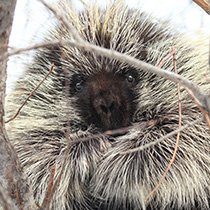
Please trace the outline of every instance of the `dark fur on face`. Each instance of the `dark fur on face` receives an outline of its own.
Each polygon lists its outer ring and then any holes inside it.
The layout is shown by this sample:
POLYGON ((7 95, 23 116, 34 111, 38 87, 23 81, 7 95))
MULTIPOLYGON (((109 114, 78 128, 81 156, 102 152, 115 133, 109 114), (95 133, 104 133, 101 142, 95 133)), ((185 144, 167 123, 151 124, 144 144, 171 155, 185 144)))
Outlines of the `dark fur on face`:
POLYGON ((138 78, 137 71, 133 70, 128 72, 122 71, 121 73, 103 72, 99 72, 98 74, 92 75, 87 78, 81 78, 81 76, 73 76, 71 87, 74 93, 72 94, 77 97, 76 105, 84 121, 88 126, 92 125, 98 127, 101 131, 105 131, 109 129, 115 129, 131 125, 136 108, 137 104, 136 99, 138 94, 135 88, 138 82, 138 78))

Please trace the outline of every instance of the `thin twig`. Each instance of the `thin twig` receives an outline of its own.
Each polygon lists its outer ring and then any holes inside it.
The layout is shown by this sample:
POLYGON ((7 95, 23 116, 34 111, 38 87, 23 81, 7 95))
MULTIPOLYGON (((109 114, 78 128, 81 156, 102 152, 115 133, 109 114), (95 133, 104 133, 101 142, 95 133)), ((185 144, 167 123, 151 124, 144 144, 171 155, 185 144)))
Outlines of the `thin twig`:
POLYGON ((48 4, 43 0, 39 0, 42 4, 52 12, 58 20, 60 20, 71 33, 74 39, 80 42, 84 42, 84 41, 79 34, 73 25, 69 24, 69 22, 65 17, 63 13, 60 13, 55 9, 48 4))
POLYGON ((35 205, 41 210, 41 206, 36 202, 35 201, 35 205))
POLYGON ((33 50, 40 48, 44 48, 45 47, 57 45, 62 46, 69 44, 69 42, 72 42, 68 40, 65 41, 57 39, 58 40, 54 40, 46 42, 37 43, 33 45, 31 45, 27 47, 19 48, 11 48, 13 49, 6 52, 5 53, 0 55, 0 61, 1 61, 9 57, 10 56, 16 55, 23 52, 33 50))
MULTIPOLYGON (((54 184, 51 188, 50 192, 48 192, 47 199, 42 204, 41 209, 49 210, 50 202, 53 197, 53 196, 56 191, 57 186, 58 188, 59 182, 60 184, 61 177, 65 168, 68 155, 72 144, 70 141, 70 123, 69 119, 70 119, 69 115, 69 111, 68 107, 70 106, 69 95, 69 87, 68 72, 66 67, 64 65, 65 83, 65 92, 67 100, 67 109, 66 114, 67 124, 66 139, 67 143, 67 147, 65 151, 65 155, 63 163, 59 174, 54 184)), ((61 55, 63 59, 65 59, 65 55, 62 51, 61 55)))
MULTIPOLYGON (((177 153, 178 145, 180 137, 180 131, 177 134, 176 142, 173 154, 171 159, 166 169, 159 182, 155 187, 149 194, 145 199, 146 200, 148 200, 157 190, 165 178, 169 170, 175 159, 176 153, 177 153)), ((178 97, 179 111, 179 124, 178 122, 179 130, 181 127, 182 118, 181 109, 181 100, 180 87, 178 83, 177 84, 178 97)), ((173 57, 174 71, 176 74, 177 72, 176 63, 175 50, 172 46, 173 57)))
POLYGON ((34 93, 41 85, 52 72, 53 66, 54 68, 54 64, 53 62, 49 71, 45 77, 43 79, 38 85, 30 94, 24 102, 17 111, 15 115, 5 122, 6 123, 10 122, 11 121, 16 118, 19 113, 24 106, 27 102, 29 99, 34 93))
POLYGON ((19 210, 23 210, 24 208, 24 203, 21 203, 21 198, 19 194, 19 190, 17 184, 16 186, 16 191, 15 189, 17 203, 18 207, 19 210))
POLYGON ((167 60, 173 55, 175 54, 175 49, 174 49, 170 52, 172 53, 170 53, 165 57, 162 59, 158 66, 160 69, 162 67, 163 63, 167 60))
POLYGON ((209 128, 210 128, 210 118, 207 111, 204 110, 197 99, 192 92, 193 91, 191 91, 187 88, 185 86, 185 88, 188 93, 192 98, 202 113, 206 121, 209 128))
POLYGON ((193 121, 189 123, 188 123, 180 128, 175 130, 152 142, 142 146, 134 148, 135 149, 131 149, 125 152, 120 153, 120 155, 128 154, 133 153, 144 150, 153 146, 157 144, 174 135, 181 131, 182 131, 200 122, 201 120, 202 119, 198 119, 194 121, 193 121))
POLYGON ((44 209, 44 207, 46 204, 46 203, 50 204, 50 200, 51 200, 50 196, 52 191, 54 180, 55 173, 56 167, 56 165, 53 165, 51 168, 52 171, 51 174, 50 178, 49 183, 45 197, 42 203, 42 207, 41 208, 38 204, 39 208, 43 209, 42 208, 44 209))
POLYGON ((108 130, 102 133, 98 133, 93 135, 89 135, 82 138, 79 138, 75 140, 71 141, 71 145, 79 143, 84 142, 95 139, 101 138, 107 136, 112 136, 123 135, 132 129, 136 129, 139 130, 153 126, 157 125, 157 124, 169 119, 169 117, 173 117, 173 113, 169 113, 169 114, 164 115, 156 119, 145 122, 140 122, 136 123, 131 126, 129 126, 117 129, 112 130, 108 130))

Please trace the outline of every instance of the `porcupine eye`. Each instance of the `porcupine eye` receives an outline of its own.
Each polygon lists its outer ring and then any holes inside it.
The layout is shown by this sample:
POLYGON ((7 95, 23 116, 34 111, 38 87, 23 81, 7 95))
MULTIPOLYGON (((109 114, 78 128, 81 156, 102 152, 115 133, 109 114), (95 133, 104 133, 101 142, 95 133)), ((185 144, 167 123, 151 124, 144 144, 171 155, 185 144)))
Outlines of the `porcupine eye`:
POLYGON ((81 93, 84 89, 85 79, 82 75, 75 74, 71 77, 70 82, 70 95, 73 96, 76 94, 77 96, 77 93, 81 93))
POLYGON ((126 77, 126 81, 130 83, 134 83, 135 82, 135 78, 131 75, 129 75, 126 77))
POLYGON ((77 82, 75 85, 75 89, 78 93, 79 92, 83 89, 83 86, 81 82, 77 82))

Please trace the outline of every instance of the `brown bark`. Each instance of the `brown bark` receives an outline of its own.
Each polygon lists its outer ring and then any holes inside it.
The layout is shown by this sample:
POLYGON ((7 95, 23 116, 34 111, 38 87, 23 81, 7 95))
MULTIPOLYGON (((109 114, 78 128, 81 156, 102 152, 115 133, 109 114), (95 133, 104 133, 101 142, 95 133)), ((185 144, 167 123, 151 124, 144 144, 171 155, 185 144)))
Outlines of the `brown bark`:
POLYGON ((201 7, 201 8, 207 12, 207 14, 210 14, 210 1, 208 0, 192 0, 197 4, 201 7))

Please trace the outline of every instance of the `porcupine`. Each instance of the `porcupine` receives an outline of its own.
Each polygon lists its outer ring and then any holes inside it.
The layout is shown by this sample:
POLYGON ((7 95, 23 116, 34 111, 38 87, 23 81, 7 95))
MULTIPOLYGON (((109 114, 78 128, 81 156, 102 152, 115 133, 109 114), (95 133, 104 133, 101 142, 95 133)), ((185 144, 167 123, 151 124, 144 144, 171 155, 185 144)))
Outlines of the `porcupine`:
MULTIPOLYGON (((176 135, 167 138, 162 142, 143 150, 132 153, 124 153, 130 149, 155 141, 170 132, 178 128, 178 101, 176 84, 151 73, 119 61, 101 56, 95 53, 68 46, 50 46, 37 50, 33 59, 17 83, 14 90, 7 98, 8 118, 22 104, 25 99, 44 77, 54 62, 53 74, 49 76, 29 100, 15 119, 6 125, 10 139, 14 144, 24 170, 28 177, 37 203, 41 205, 50 184, 49 181, 52 176, 52 167, 55 166, 54 182, 59 177, 66 156, 65 163, 61 178, 50 204, 50 209, 209 209, 209 203, 209 151, 209 131, 205 122, 201 122, 181 132, 179 145, 175 160, 161 185, 148 201, 144 201, 145 197, 149 194, 159 181, 171 159, 175 145, 176 135), (105 135, 104 131, 124 128, 130 126, 130 130, 110 136, 105 135), (69 150, 67 141, 77 141, 85 138, 86 140, 71 144, 69 150)), ((204 76, 207 66, 207 61, 204 50, 195 45, 182 34, 170 28, 166 22, 155 20, 152 16, 135 9, 129 9, 123 1, 113 2, 105 10, 96 5, 85 6, 84 11, 75 12, 67 1, 63 1, 67 20, 75 27, 82 38, 90 43, 123 53, 156 66, 170 51, 171 42, 176 50, 176 56, 178 73, 200 85, 205 91, 209 91, 209 86, 204 76)), ((185 91, 181 87, 182 119, 182 125, 203 117, 199 110, 185 91)), ((45 38, 47 40, 53 40, 62 37, 62 39, 72 39, 72 33, 63 25, 55 24, 54 29, 50 29, 45 38)), ((164 62, 163 68, 173 72, 173 63, 170 59, 164 62)))

